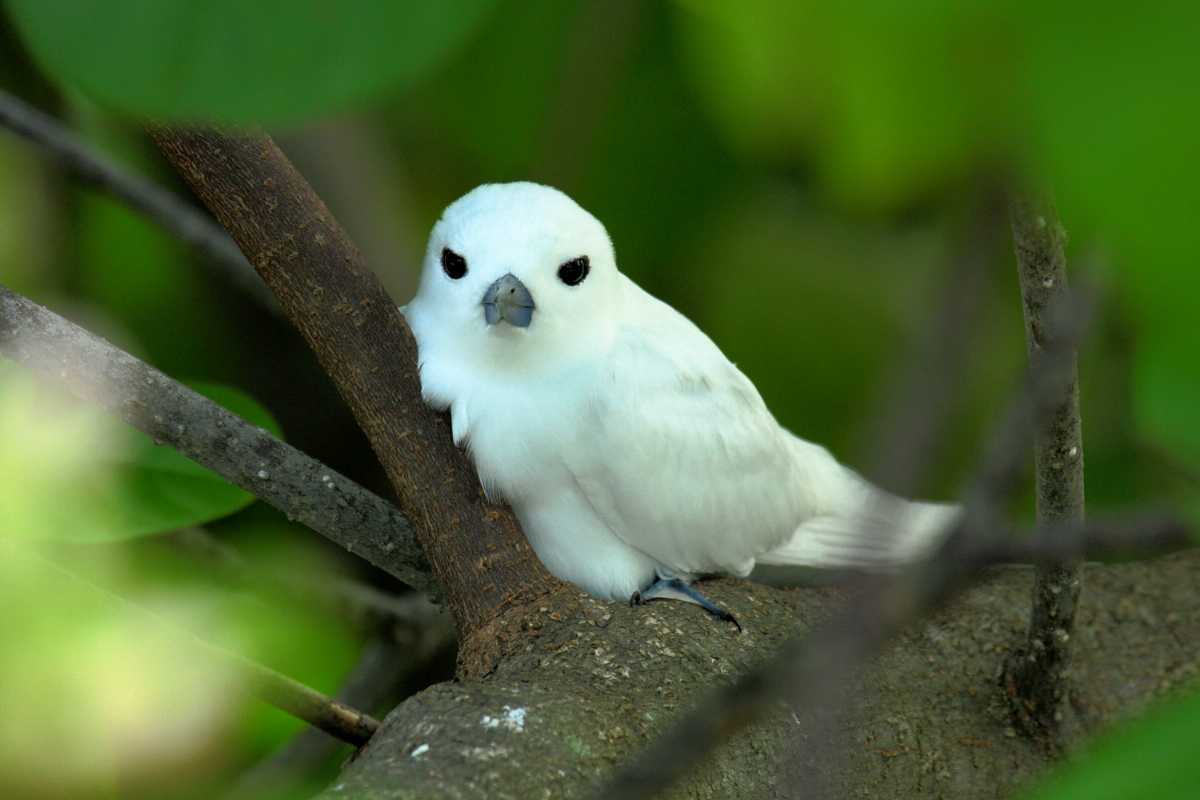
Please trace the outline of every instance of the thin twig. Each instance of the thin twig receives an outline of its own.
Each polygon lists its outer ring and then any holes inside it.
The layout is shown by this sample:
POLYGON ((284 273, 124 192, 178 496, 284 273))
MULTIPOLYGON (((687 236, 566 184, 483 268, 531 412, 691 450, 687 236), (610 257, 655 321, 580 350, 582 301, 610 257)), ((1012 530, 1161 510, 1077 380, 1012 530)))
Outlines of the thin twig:
POLYGON ((244 682, 246 690, 260 699, 298 718, 336 738, 356 746, 364 745, 380 727, 380 722, 371 715, 333 699, 264 666, 238 655, 197 640, 197 644, 215 660, 234 670, 244 682))
MULTIPOLYGON (((407 693, 422 686, 413 684, 437 663, 451 664, 453 629, 448 623, 440 632, 425 636, 415 647, 381 636, 368 641, 358 662, 346 679, 335 699, 352 706, 368 710, 388 708, 407 693)), ((306 785, 339 750, 338 743, 312 728, 303 731, 281 748, 239 776, 234 786, 225 796, 225 800, 255 800, 266 797, 302 797, 314 793, 319 788, 306 785)))
MULTIPOLYGON (((324 734, 318 729, 309 728, 300 732, 281 748, 240 775, 231 789, 223 795, 226 800, 242 799, 253 800, 266 797, 302 797, 314 794, 319 787, 304 792, 306 782, 343 747, 340 742, 324 734)), ((348 675, 335 699, 350 705, 367 710, 381 707, 407 670, 402 668, 408 659, 397 643, 380 637, 367 643, 359 660, 348 675)))
POLYGON ((1043 525, 1023 534, 1019 533, 982 544, 977 557, 983 564, 1037 564, 1049 561, 1075 561, 1154 556, 1193 544, 1189 527, 1179 519, 1167 513, 1146 513, 1133 516, 1043 525))
POLYGON ((149 623, 172 639, 213 663, 214 667, 230 671, 238 680, 239 688, 345 742, 358 746, 365 744, 380 726, 379 721, 370 715, 335 700, 282 674, 249 659, 206 642, 149 610, 73 572, 60 564, 10 542, 5 542, 9 556, 33 558, 68 579, 90 589, 149 623))
MULTIPOLYGON (((1074 345, 1057 334, 1053 314, 1060 314, 1069 297, 1064 250, 1066 235, 1049 200, 1021 198, 1011 204, 1011 222, 1017 258, 1030 368, 1034 369, 1052 354, 1066 362, 1064 387, 1047 416, 1049 423, 1038 430, 1034 447, 1038 522, 1042 525, 1081 521, 1084 516, 1083 450, 1074 345)), ((1069 643, 1081 584, 1081 565, 1076 558, 1059 558, 1039 563, 1032 595, 1032 609, 1026 644, 1008 657, 1002 676, 1011 703, 1015 722, 1028 735, 1048 735, 1056 731, 1070 651, 1069 643)))
POLYGON ((228 234, 205 215, 172 193, 128 172, 97 151, 56 120, 8 93, 0 91, 0 125, 46 151, 82 181, 112 196, 193 248, 211 263, 221 268, 228 278, 266 308, 277 311, 276 305, 228 234))
POLYGON ((0 353, 67 387, 76 396, 107 409, 159 442, 170 446, 305 525, 420 590, 433 591, 435 586, 408 522, 393 505, 326 466, 114 346, 0 284, 0 353))

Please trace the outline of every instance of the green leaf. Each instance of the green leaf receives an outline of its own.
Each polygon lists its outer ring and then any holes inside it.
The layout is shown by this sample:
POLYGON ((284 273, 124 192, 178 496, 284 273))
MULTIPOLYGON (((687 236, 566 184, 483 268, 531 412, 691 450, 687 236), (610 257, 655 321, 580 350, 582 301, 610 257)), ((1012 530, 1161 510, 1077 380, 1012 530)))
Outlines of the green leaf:
POLYGON ((103 103, 138 115, 162 118, 257 122, 294 121, 335 110, 412 82, 443 62, 483 19, 496 0, 459 0, 453 3, 401 3, 354 0, 338 3, 315 0, 92 0, 8 0, 10 14, 33 53, 47 71, 103 103))
POLYGON ((1147 717, 1107 737, 1092 747, 1088 756, 1063 768, 1029 796, 1029 800, 1126 800, 1133 798, 1152 798, 1162 800, 1193 798, 1200 783, 1200 759, 1196 758, 1197 744, 1200 740, 1200 691, 1192 693, 1158 708, 1147 717))
MULTIPOLYGON (((15 368, 0 369, 0 430, 7 445, 0 457, 0 473, 11 476, 0 488, 0 516, 7 521, 9 535, 77 541, 108 541, 148 535, 205 523, 233 513, 253 502, 253 497, 205 468, 93 409, 62 403, 15 368)), ((198 384, 194 388, 240 416, 279 435, 279 428, 267 411, 241 392, 225 386, 198 384)))

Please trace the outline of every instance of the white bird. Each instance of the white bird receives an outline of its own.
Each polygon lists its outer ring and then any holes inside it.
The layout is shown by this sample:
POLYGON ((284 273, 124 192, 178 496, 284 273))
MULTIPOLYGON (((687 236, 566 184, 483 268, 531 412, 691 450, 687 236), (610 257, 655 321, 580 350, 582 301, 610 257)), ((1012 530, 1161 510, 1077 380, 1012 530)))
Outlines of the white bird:
POLYGON ((552 573, 602 599, 687 599, 726 619, 733 618, 689 586, 694 578, 710 574, 747 575, 758 564, 843 568, 885 568, 927 555, 957 513, 954 506, 904 501, 877 489, 835 460, 826 449, 796 437, 777 423, 752 383, 703 332, 675 309, 651 296, 618 270, 609 236, 600 222, 557 189, 525 182, 481 185, 449 206, 432 230, 417 295, 404 310, 417 341, 424 401, 437 409, 450 409, 455 443, 467 448, 489 497, 510 503, 538 557, 552 573))

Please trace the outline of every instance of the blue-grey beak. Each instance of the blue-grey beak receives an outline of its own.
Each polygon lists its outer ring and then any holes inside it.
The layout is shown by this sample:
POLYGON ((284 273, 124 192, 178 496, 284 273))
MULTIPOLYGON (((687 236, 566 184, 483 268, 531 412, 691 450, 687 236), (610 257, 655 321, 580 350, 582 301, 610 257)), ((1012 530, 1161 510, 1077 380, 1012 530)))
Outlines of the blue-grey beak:
POLYGON ((510 273, 495 281, 484 294, 482 302, 486 323, 493 326, 502 320, 516 327, 521 328, 529 327, 535 307, 532 295, 519 279, 510 273))

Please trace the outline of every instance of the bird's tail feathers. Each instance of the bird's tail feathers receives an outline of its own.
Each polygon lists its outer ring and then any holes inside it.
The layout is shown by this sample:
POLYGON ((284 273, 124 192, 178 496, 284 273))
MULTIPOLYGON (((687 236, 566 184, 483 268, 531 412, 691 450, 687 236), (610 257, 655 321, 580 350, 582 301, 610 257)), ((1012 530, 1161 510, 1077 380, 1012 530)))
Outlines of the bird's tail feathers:
MULTIPOLYGON (((793 436, 792 445, 799 471, 800 491, 808 490, 813 501, 813 514, 801 523, 786 542, 756 559, 757 564, 769 567, 796 567, 840 571, 890 571, 930 556, 944 540, 961 511, 957 505, 909 501, 880 489, 837 461, 826 449, 793 436)), ((792 574, 789 570, 767 569, 754 574, 772 582, 788 583, 792 574)), ((814 576, 801 572, 796 576, 806 582, 814 576)))
POLYGON ((930 556, 942 541, 960 512, 958 507, 950 504, 911 502, 880 493, 881 497, 845 514, 816 516, 804 522, 782 546, 758 558, 757 562, 764 565, 874 571, 889 571, 930 556))

